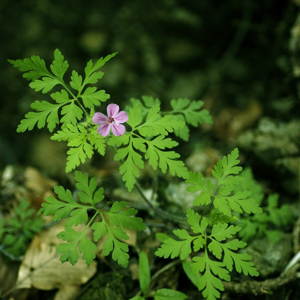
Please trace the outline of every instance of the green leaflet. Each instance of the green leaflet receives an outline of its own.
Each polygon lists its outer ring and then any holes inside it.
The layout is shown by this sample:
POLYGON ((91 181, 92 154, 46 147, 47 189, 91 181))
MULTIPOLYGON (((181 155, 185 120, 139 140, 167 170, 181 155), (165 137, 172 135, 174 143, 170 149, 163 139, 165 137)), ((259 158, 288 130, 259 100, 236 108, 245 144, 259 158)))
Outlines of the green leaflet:
POLYGON ((262 213, 257 215, 249 216, 240 220, 240 225, 242 229, 240 230, 239 235, 243 240, 248 241, 256 237, 260 237, 267 236, 270 240, 270 241, 274 242, 282 237, 282 230, 292 223, 294 219, 294 215, 290 206, 285 204, 286 205, 279 206, 278 201, 279 198, 277 194, 270 194, 266 200, 266 204, 263 208, 262 213))
POLYGON ((98 134, 95 127, 88 129, 81 125, 76 126, 70 123, 71 124, 66 125, 59 131, 50 138, 55 141, 66 141, 69 148, 67 152, 67 157, 66 172, 69 172, 73 170, 81 164, 85 162, 93 156, 94 152, 98 152, 101 156, 105 154, 105 140, 102 136, 98 134))
POLYGON ((220 160, 213 169, 212 173, 214 180, 205 177, 201 174, 190 174, 187 182, 190 186, 188 191, 200 193, 195 197, 194 205, 208 205, 212 203, 215 208, 228 217, 232 217, 234 213, 257 214, 261 212, 261 208, 259 206, 260 202, 259 198, 251 196, 253 195, 251 185, 243 184, 242 168, 238 166, 239 162, 238 157, 238 149, 234 149, 232 152, 220 160))
POLYGON ((31 56, 33 57, 23 59, 11 60, 13 59, 8 60, 12 65, 20 71, 23 72, 23 77, 29 80, 34 80, 46 75, 49 75, 49 72, 47 68, 44 60, 38 56, 31 56))
POLYGON ((61 105, 59 104, 53 104, 46 101, 36 101, 31 104, 31 108, 35 110, 35 112, 29 112, 25 115, 25 119, 23 119, 17 128, 17 132, 24 132, 27 130, 31 130, 33 129, 35 125, 40 129, 44 127, 47 124, 48 129, 51 133, 55 128, 56 126, 59 122, 58 113, 58 109, 59 109, 61 105))
POLYGON ((209 113, 206 109, 201 109, 204 103, 201 101, 191 101, 186 98, 175 99, 171 100, 171 104, 172 110, 170 113, 174 118, 174 134, 185 141, 188 141, 189 137, 189 130, 188 126, 190 125, 196 127, 202 124, 212 124, 212 119, 209 113))
POLYGON ((51 215, 55 221, 65 220, 65 230, 57 235, 65 242, 57 246, 57 251, 60 256, 62 262, 68 261, 74 265, 79 259, 83 259, 89 265, 94 259, 98 250, 96 242, 103 238, 104 240, 102 250, 104 257, 112 253, 112 259, 122 266, 127 266, 129 258, 128 251, 128 246, 125 241, 129 238, 126 232, 128 230, 143 230, 145 227, 141 218, 135 217, 137 211, 124 202, 114 202, 110 209, 99 208, 98 204, 104 200, 104 192, 103 188, 98 188, 96 178, 90 178, 87 174, 77 171, 74 177, 77 191, 76 196, 73 196, 70 190, 65 189, 61 186, 56 186, 54 189, 56 197, 49 196, 42 206, 41 212, 45 215, 51 215), (93 238, 88 234, 92 231, 93 238), (91 219, 88 215, 92 215, 91 219))
POLYGON ((165 240, 164 241, 160 247, 155 253, 157 256, 165 258, 173 258, 180 257, 180 259, 185 260, 192 252, 192 243, 195 238, 190 236, 186 230, 182 229, 178 229, 173 231, 173 233, 178 239, 169 238, 165 240))
POLYGON ((110 97, 109 93, 108 95, 104 90, 98 90, 94 87, 90 87, 86 89, 80 97, 82 98, 84 106, 88 108, 92 108, 95 106, 99 106, 101 102, 103 102, 107 101, 110 97))
POLYGON ((140 175, 146 160, 155 170, 159 168, 162 173, 184 178, 188 177, 188 171, 184 163, 180 159, 180 155, 173 149, 179 144, 168 136, 171 133, 178 127, 178 118, 172 115, 164 113, 160 111, 160 104, 159 100, 151 97, 143 97, 141 101, 137 99, 131 99, 131 105, 127 107, 129 116, 128 124, 131 126, 132 130, 122 137, 111 137, 108 143, 109 145, 117 148, 114 159, 121 162, 120 172, 128 190, 132 190, 137 179, 140 175))
POLYGON ((111 208, 108 212, 103 212, 102 215, 103 217, 101 222, 95 222, 92 227, 94 231, 94 240, 97 241, 101 238, 105 236, 102 253, 105 257, 111 253, 112 253, 112 259, 122 266, 127 267, 129 258, 128 251, 128 245, 124 242, 129 238, 125 230, 143 230, 145 226, 140 218, 135 217, 137 210, 128 207, 127 203, 123 202, 115 202, 111 208))

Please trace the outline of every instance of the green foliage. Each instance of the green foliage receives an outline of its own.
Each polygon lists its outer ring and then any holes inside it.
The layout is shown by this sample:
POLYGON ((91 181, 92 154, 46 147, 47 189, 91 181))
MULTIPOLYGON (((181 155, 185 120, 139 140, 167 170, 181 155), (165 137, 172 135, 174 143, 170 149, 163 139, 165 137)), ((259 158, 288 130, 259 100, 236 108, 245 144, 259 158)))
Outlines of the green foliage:
POLYGON ((27 200, 23 199, 15 206, 10 214, 4 218, 1 218, 0 223, 0 251, 14 259, 18 259, 25 251, 29 241, 31 240, 34 235, 42 229, 43 223, 42 219, 36 214, 34 209, 30 208, 30 204, 27 200))
POLYGON ((104 90, 100 90, 94 86, 88 86, 95 84, 102 78, 104 74, 100 69, 111 59, 117 54, 115 53, 111 54, 99 59, 94 62, 91 59, 86 65, 83 76, 73 69, 69 83, 63 79, 69 67, 69 65, 60 51, 57 48, 54 52, 54 58, 49 69, 43 59, 37 56, 33 56, 29 58, 13 60, 9 60, 11 64, 21 71, 26 79, 30 80, 29 86, 37 92, 46 93, 51 92, 49 100, 44 100, 34 101, 31 105, 32 111, 25 114, 25 118, 21 121, 16 132, 23 132, 32 130, 35 126, 39 129, 46 127, 51 132, 56 131, 52 137, 52 140, 59 141, 66 141, 70 147, 67 153, 67 159, 66 172, 70 172, 93 156, 94 152, 104 155, 105 151, 105 146, 104 139, 96 131, 96 127, 91 121, 95 106, 99 106, 103 102, 107 101, 110 97, 104 90), (57 90, 53 92, 52 91, 56 86, 57 90))
POLYGON ((66 124, 65 126, 51 137, 52 140, 57 141, 63 141, 67 142, 68 148, 67 155, 66 172, 70 172, 83 163, 92 157, 95 152, 101 155, 105 155, 105 149, 106 147, 105 140, 102 136, 97 133, 95 126, 87 129, 84 125, 80 124, 76 126, 72 124, 66 124))
POLYGON ((175 120, 176 120, 178 125, 174 127, 174 134, 187 142, 189 138, 189 130, 188 125, 196 127, 204 123, 211 124, 212 120, 209 112, 205 109, 201 109, 204 103, 201 101, 191 101, 185 98, 175 99, 171 100, 171 104, 172 108, 171 115, 173 115, 175 120))
POLYGON ((239 162, 238 157, 238 150, 234 149, 231 153, 219 161, 213 169, 212 174, 214 179, 206 178, 200 174, 191 174, 187 181, 190 185, 190 191, 196 192, 195 206, 206 206, 210 205, 206 216, 202 216, 193 209, 189 209, 186 214, 187 222, 190 226, 191 232, 185 229, 177 229, 173 230, 174 237, 168 236, 163 237, 161 246, 155 253, 157 256, 165 258, 180 258, 183 262, 183 266, 187 275, 202 293, 203 297, 209 300, 214 300, 220 297, 220 292, 224 290, 223 281, 230 281, 230 274, 233 270, 244 275, 257 276, 258 274, 248 254, 239 250, 246 248, 246 243, 238 239, 237 236, 241 228, 236 225, 241 214, 255 214, 257 217, 261 211, 259 204, 259 196, 260 192, 252 182, 246 183, 249 178, 249 172, 242 172, 242 168, 238 166, 239 162))
POLYGON ((180 119, 177 115, 177 111, 167 113, 161 112, 159 99, 148 97, 143 97, 142 101, 137 99, 131 99, 131 103, 128 107, 129 118, 128 123, 132 130, 121 137, 113 137, 109 140, 108 144, 117 148, 115 160, 121 161, 120 172, 128 190, 132 190, 137 179, 140 175, 141 169, 143 169, 145 160, 147 160, 154 170, 160 169, 163 174, 168 173, 174 176, 186 178, 188 174, 187 169, 184 164, 180 159, 180 155, 173 149, 179 144, 167 135, 173 133, 178 136, 177 131, 188 124, 195 126, 204 123, 209 123, 211 120, 207 111, 205 110, 198 111, 201 107, 203 103, 200 101, 192 101, 185 99, 186 106, 188 106, 187 110, 181 110, 187 116, 191 111, 193 116, 187 117, 187 121, 180 119))
POLYGON ((94 231, 94 240, 96 241, 105 236, 102 255, 106 256, 112 253, 112 257, 116 262, 122 266, 127 267, 129 258, 128 251, 128 245, 124 241, 128 240, 129 236, 127 235, 126 230, 143 230, 145 227, 141 219, 134 216, 138 212, 132 208, 128 208, 128 205, 124 202, 115 202, 109 211, 103 214, 102 221, 95 222, 92 227, 94 231))
POLYGON ((198 196, 195 198, 194 205, 198 206, 203 205, 208 205, 212 204, 214 208, 226 216, 231 217, 236 213, 240 214, 242 213, 251 214, 249 213, 257 214, 261 212, 261 209, 257 198, 252 198, 252 190, 245 185, 241 185, 241 177, 240 177, 242 169, 238 164, 239 163, 238 156, 238 149, 234 149, 231 153, 218 162, 212 171, 213 179, 209 178, 205 178, 200 174, 191 174, 187 182, 190 186, 189 191, 194 192, 200 192, 198 196), (240 176, 233 176, 238 175, 240 176))
POLYGON ((279 196, 276 194, 270 194, 267 199, 267 205, 263 207, 263 212, 260 214, 249 216, 240 220, 241 232, 240 230, 239 234, 243 240, 248 241, 252 239, 261 237, 266 236, 272 241, 275 239, 280 239, 283 233, 282 230, 292 223, 294 219, 294 215, 290 206, 285 204, 280 206, 278 202, 279 196))
MULTIPOLYGON (((47 93, 60 86, 61 89, 51 93, 50 97, 52 102, 44 100, 33 102, 31 106, 33 111, 27 113, 17 128, 18 133, 33 129, 35 125, 39 130, 46 126, 50 132, 57 131, 52 135, 51 140, 67 142, 68 147, 67 156, 66 172, 72 171, 92 157, 95 152, 105 155, 105 139, 97 133, 96 127, 91 120, 94 113, 95 107, 108 100, 110 96, 103 90, 98 90, 94 85, 103 77, 104 73, 100 69, 117 54, 115 52, 94 62, 90 60, 85 66, 83 76, 73 69, 69 81, 64 80, 69 65, 60 51, 55 49, 54 58, 49 70, 44 60, 37 56, 9 61, 19 70, 24 73, 24 77, 31 81, 29 86, 37 92, 47 93)), ((211 118, 207 110, 202 109, 203 101, 191 101, 187 99, 176 99, 171 101, 172 110, 168 112, 161 112, 159 99, 144 96, 141 101, 137 99, 131 99, 131 104, 128 108, 129 119, 128 124, 132 129, 121 137, 113 137, 109 139, 109 145, 116 148, 115 160, 121 161, 120 172, 128 190, 132 190, 147 160, 154 170, 160 169, 162 173, 185 178, 188 174, 187 168, 180 159, 180 155, 174 149, 179 144, 167 135, 173 134, 186 140, 188 139, 188 125, 195 126, 205 123, 211 123, 211 118)))
POLYGON ((112 254, 112 259, 122 266, 127 267, 129 258, 128 251, 128 246, 125 241, 129 239, 126 230, 143 230, 145 226, 140 218, 135 217, 137 211, 129 207, 126 202, 114 202, 110 208, 99 208, 98 206, 104 199, 104 192, 103 188, 97 188, 97 183, 96 178, 89 178, 87 174, 77 171, 74 176, 77 193, 75 198, 70 191, 60 186, 56 186, 54 189, 56 197, 49 196, 42 206, 42 213, 45 215, 51 215, 55 221, 65 220, 65 230, 57 236, 65 241, 56 248, 62 262, 68 261, 74 265, 81 257, 88 265, 94 260, 98 251, 97 242, 103 238, 102 254, 105 256, 112 254), (91 218, 88 217, 92 214, 91 218))
POLYGON ((206 299, 212 300, 220 297, 220 291, 224 291, 222 280, 230 281, 230 271, 234 270, 245 275, 257 276, 258 274, 253 264, 249 255, 245 253, 239 253, 238 251, 246 246, 246 243, 234 238, 240 229, 239 227, 233 225, 229 225, 225 223, 218 223, 211 225, 206 217, 202 217, 192 209, 187 212, 188 223, 191 227, 193 234, 188 233, 186 230, 174 230, 173 232, 176 238, 168 237, 162 244, 155 254, 160 257, 169 258, 174 258, 179 257, 184 263, 184 269, 188 276, 201 292, 206 299), (192 254, 201 250, 200 256, 193 256, 192 254))

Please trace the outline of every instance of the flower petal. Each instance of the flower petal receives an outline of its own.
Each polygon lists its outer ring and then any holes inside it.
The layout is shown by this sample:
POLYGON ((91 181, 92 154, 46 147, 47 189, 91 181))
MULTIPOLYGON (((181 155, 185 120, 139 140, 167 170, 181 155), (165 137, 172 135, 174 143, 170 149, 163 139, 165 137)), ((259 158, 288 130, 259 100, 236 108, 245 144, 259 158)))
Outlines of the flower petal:
POLYGON ((102 124, 107 122, 108 121, 108 117, 105 115, 101 113, 97 112, 96 112, 93 117, 92 120, 95 124, 102 124))
POLYGON ((112 131, 115 136, 120 136, 124 134, 126 130, 125 126, 121 124, 117 124, 116 123, 112 124, 112 131))
POLYGON ((107 113, 108 117, 112 117, 113 118, 118 114, 119 110, 119 106, 116 104, 109 104, 107 107, 107 113))
POLYGON ((119 123, 123 123, 128 121, 128 114, 124 111, 122 111, 118 113, 114 118, 115 121, 119 123))
POLYGON ((107 136, 110 132, 110 131, 112 124, 103 124, 98 128, 98 132, 103 136, 107 136))

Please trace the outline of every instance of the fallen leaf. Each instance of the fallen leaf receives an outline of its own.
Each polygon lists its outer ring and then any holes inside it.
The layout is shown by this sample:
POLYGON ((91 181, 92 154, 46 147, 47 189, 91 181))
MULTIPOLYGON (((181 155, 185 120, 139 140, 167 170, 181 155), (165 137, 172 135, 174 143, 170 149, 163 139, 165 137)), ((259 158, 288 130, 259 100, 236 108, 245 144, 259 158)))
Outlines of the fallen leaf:
POLYGON ((54 300, 68 300, 75 299, 75 295, 79 289, 80 285, 86 283, 96 272, 96 263, 94 262, 88 266, 81 259, 77 264, 73 265, 67 262, 62 264, 56 254, 56 245, 62 241, 55 236, 64 229, 63 224, 58 224, 41 233, 35 237, 27 251, 20 267, 16 286, 19 288, 29 288, 33 287, 38 289, 45 290, 59 289, 54 300))

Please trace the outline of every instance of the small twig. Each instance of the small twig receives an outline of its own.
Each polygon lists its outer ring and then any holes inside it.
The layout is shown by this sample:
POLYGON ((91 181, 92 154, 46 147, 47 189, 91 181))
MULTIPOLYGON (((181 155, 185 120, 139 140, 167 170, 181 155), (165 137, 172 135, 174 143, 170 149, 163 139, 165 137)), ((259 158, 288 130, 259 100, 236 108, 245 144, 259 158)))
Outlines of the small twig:
POLYGON ((256 281, 254 280, 244 281, 240 283, 229 282, 223 283, 226 290, 231 292, 245 294, 250 293, 255 295, 264 294, 271 294, 273 290, 290 282, 297 279, 297 272, 300 265, 299 263, 291 267, 286 272, 282 272, 277 278, 264 280, 265 281, 256 281))
POLYGON ((178 264, 181 263, 181 260, 177 259, 178 260, 175 260, 166 265, 155 273, 152 277, 151 286, 152 286, 154 282, 160 275, 173 267, 178 264))

